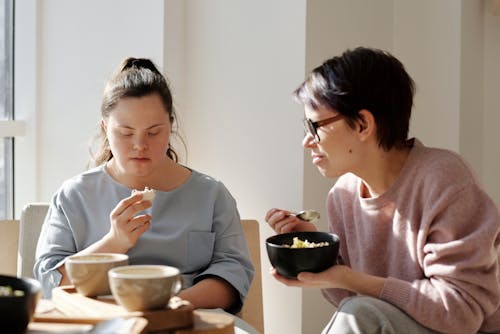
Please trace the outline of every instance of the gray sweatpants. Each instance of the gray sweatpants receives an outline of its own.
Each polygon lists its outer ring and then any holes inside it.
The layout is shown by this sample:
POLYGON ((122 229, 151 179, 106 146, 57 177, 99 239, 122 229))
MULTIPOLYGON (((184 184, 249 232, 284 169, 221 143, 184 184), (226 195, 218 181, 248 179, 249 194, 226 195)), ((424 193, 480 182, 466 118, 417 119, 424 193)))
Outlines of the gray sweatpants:
POLYGON ((341 303, 337 311, 321 334, 425 334, 440 334, 421 325, 412 318, 398 308, 389 303, 375 298, 363 296, 357 296, 344 299, 341 303))

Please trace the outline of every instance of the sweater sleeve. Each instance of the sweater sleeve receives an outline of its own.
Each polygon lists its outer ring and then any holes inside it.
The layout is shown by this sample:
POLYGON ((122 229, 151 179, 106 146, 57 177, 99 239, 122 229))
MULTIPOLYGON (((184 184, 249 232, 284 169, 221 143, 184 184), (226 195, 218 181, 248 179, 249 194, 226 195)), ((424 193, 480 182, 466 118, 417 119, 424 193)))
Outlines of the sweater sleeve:
MULTIPOLYGON (((344 230, 341 228, 343 219, 343 210, 341 201, 335 201, 335 192, 341 182, 339 182, 331 188, 328 194, 326 202, 326 206, 328 214, 328 220, 329 232, 336 234, 339 238, 341 240, 339 248, 339 253, 337 262, 341 264, 350 265, 349 256, 346 245, 344 241, 346 240, 344 230)), ((336 307, 338 307, 341 301, 346 298, 355 295, 352 292, 342 289, 329 288, 331 289, 323 289, 322 294, 330 303, 336 307)))
MULTIPOLYGON (((209 266, 200 273, 194 279, 195 283, 208 276, 216 276, 222 278, 234 287, 239 294, 239 300, 226 311, 233 313, 239 312, 248 293, 254 274, 254 267, 250 259, 247 243, 240 221, 240 217, 237 208, 236 202, 225 186, 221 183, 218 184, 214 206, 213 221, 214 236, 215 240, 212 257, 209 266)), ((202 242, 202 238, 198 241, 202 242)))
POLYGON ((389 277, 379 297, 397 306, 426 327, 445 333, 476 333, 480 328, 485 318, 494 313, 499 305, 500 295, 498 254, 499 250, 499 231, 500 219, 497 207, 485 193, 474 183, 470 183, 452 196, 440 196, 441 200, 433 201, 431 209, 423 216, 418 236, 418 261, 424 272, 425 277, 411 282, 389 277))

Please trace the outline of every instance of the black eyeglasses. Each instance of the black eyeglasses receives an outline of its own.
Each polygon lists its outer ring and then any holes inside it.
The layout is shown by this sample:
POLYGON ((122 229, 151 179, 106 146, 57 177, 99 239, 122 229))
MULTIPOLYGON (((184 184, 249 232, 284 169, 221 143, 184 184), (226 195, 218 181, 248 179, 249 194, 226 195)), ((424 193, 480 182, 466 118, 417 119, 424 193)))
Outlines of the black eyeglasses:
POLYGON ((317 132, 317 129, 328 124, 341 120, 344 116, 342 114, 338 114, 338 115, 322 120, 314 122, 307 118, 306 117, 303 121, 304 127, 307 133, 311 134, 316 142, 318 143, 320 142, 320 138, 317 132))

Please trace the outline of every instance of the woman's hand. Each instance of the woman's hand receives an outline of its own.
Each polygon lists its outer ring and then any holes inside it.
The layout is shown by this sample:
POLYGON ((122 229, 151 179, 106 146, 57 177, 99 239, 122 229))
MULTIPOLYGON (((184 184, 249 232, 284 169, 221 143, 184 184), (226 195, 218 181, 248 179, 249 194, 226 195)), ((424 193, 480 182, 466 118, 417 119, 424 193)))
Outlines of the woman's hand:
POLYGON ((317 231, 316 226, 312 223, 304 221, 291 214, 290 211, 274 208, 266 212, 265 220, 274 231, 279 234, 283 233, 296 232, 313 231, 317 231))
POLYGON ((325 289, 332 288, 336 288, 347 289, 347 277, 352 270, 348 266, 342 265, 335 265, 320 273, 302 272, 298 274, 297 279, 290 279, 280 275, 277 273, 276 269, 272 268, 271 273, 276 280, 288 286, 296 287, 317 288, 325 289))
POLYGON ((289 279, 282 276, 277 273, 276 269, 272 268, 271 273, 276 280, 288 286, 295 287, 317 288, 324 289, 335 288, 347 290, 358 294, 370 296, 378 298, 384 286, 386 279, 382 277, 375 276, 353 270, 349 266, 337 264, 320 273, 302 272, 298 274, 297 279, 289 279))
MULTIPOLYGON (((137 214, 153 205, 150 200, 143 200, 143 193, 137 193, 120 201, 110 214, 111 227, 109 232, 101 239, 96 242, 85 249, 76 254, 107 253, 120 253, 124 254, 135 245, 139 237, 149 228, 150 224, 151 216, 147 214, 137 214)), ((65 285, 70 283, 64 264, 58 269, 62 276, 60 285, 65 285)))
POLYGON ((145 214, 138 214, 142 211, 152 206, 151 201, 143 200, 143 196, 140 192, 133 195, 120 201, 110 214, 111 227, 109 232, 104 238, 106 243, 111 249, 115 249, 121 253, 125 253, 136 244, 138 239, 150 226, 151 215, 145 214))

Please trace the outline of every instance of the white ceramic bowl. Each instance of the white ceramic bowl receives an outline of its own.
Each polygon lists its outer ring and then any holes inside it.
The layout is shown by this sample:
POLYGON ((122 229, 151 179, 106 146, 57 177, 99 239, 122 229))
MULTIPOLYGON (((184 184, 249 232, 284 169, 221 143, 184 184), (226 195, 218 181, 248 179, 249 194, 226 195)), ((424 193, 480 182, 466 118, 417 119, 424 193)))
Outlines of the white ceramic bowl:
POLYGON ((116 301, 129 311, 143 311, 166 308, 171 297, 179 292, 182 286, 182 277, 178 268, 162 265, 130 265, 111 269, 108 273, 111 291, 116 301))
POLYGON ((65 268, 72 283, 78 292, 86 296, 91 296, 106 295, 111 293, 108 278, 108 270, 114 267, 123 266, 128 264, 128 255, 115 253, 92 253, 94 254, 79 255, 75 255, 68 257, 65 263, 65 268))

